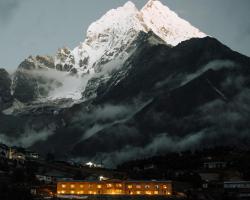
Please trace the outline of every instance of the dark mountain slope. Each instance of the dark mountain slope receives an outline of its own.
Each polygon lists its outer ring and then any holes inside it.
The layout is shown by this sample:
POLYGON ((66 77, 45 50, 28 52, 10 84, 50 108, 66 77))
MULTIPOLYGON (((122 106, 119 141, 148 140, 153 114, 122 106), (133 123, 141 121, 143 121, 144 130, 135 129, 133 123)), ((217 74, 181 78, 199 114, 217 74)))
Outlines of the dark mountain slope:
POLYGON ((121 72, 123 68, 113 74, 112 78, 105 84, 98 88, 98 95, 97 102, 115 102, 113 103, 126 102, 130 98, 145 92, 151 95, 156 94, 158 95, 161 91, 161 87, 164 91, 179 87, 184 82, 188 75, 191 75, 199 72, 201 73, 207 66, 206 65, 213 61, 211 68, 218 68, 225 65, 234 65, 228 61, 238 63, 242 66, 250 66, 249 58, 231 50, 214 38, 207 37, 202 39, 197 39, 195 38, 181 43, 175 47, 170 48, 165 45, 152 46, 145 44, 131 57, 124 67, 128 67, 129 64, 129 69, 125 77, 122 77, 118 84, 113 85, 114 81, 121 72))
POLYGON ((169 150, 200 147, 212 145, 222 142, 226 145, 235 145, 239 143, 247 145, 249 140, 247 133, 250 128, 247 122, 250 118, 250 59, 245 56, 231 50, 215 39, 209 37, 201 39, 193 39, 183 42, 174 48, 165 45, 151 33, 150 35, 144 35, 138 40, 137 49, 124 64, 121 68, 112 72, 108 81, 91 80, 93 92, 97 88, 97 97, 84 102, 76 104, 71 107, 58 107, 57 103, 53 104, 32 105, 26 108, 25 112, 12 117, 1 113, 0 120, 2 125, 0 132, 26 144, 31 144, 34 149, 42 153, 53 152, 58 156, 66 158, 71 154, 89 159, 95 158, 110 163, 111 158, 116 162, 127 160, 120 154, 124 152, 131 157, 149 155, 169 150), (152 38, 158 43, 151 44, 152 38), (15 126, 10 125, 15 121, 15 126))
MULTIPOLYGON (((203 135, 198 141, 194 141, 195 145, 211 145, 219 143, 223 143, 226 145, 235 145, 244 140, 247 144, 249 136, 245 134, 250 128, 244 121, 249 120, 250 116, 245 114, 250 107, 248 102, 250 85, 250 59, 236 52, 234 52, 213 38, 206 38, 202 39, 192 39, 182 43, 174 48, 170 49, 160 45, 156 47, 151 51, 145 51, 139 63, 139 57, 135 57, 134 67, 131 67, 128 75, 116 85, 107 89, 106 93, 100 94, 99 99, 105 102, 113 102, 120 103, 134 98, 140 92, 149 98, 153 98, 153 101, 135 114, 133 118, 121 123, 116 123, 98 132, 89 138, 77 144, 73 150, 74 155, 78 155, 102 158, 115 152, 122 152, 129 147, 132 148, 145 148, 151 145, 154 140, 163 134, 165 138, 174 138, 177 142, 190 136, 203 135), (163 80, 165 76, 166 80, 160 87, 155 87, 157 80, 163 80), (225 137, 225 134, 229 134, 227 138, 222 141, 221 137, 225 137), (232 128, 229 132, 228 127, 232 128), (234 134, 234 140, 231 139, 234 134)), ((168 149, 168 145, 166 140, 166 149, 168 149)), ((184 148, 184 145, 179 148, 184 148)))
POLYGON ((11 95, 11 79, 7 71, 3 69, 0 69, 0 111, 6 108, 12 104, 13 99, 11 95))

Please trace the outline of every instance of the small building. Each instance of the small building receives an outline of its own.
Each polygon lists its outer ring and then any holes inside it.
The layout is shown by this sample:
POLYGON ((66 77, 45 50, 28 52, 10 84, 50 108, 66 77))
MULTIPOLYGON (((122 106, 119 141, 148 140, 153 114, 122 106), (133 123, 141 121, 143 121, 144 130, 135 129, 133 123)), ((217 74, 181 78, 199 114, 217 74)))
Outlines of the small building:
POLYGON ((205 169, 222 169, 226 168, 227 164, 226 162, 222 161, 207 161, 206 163, 205 161, 203 165, 205 169))
POLYGON ((42 174, 43 176, 50 177, 51 179, 51 181, 48 179, 51 183, 56 183, 58 181, 70 181, 68 180, 72 181, 73 179, 72 177, 73 175, 69 173, 57 170, 53 169, 55 170, 52 170, 42 174))
POLYGON ((90 168, 103 168, 104 167, 103 164, 97 164, 92 162, 88 162, 83 165, 86 166, 90 168))
POLYGON ((51 176, 41 175, 35 175, 36 179, 41 182, 48 183, 52 183, 53 180, 51 176))
POLYGON ((14 152, 12 155, 12 160, 15 160, 24 162, 26 159, 26 157, 24 153, 20 152, 14 152))
POLYGON ((16 147, 10 147, 8 151, 8 159, 13 160, 24 162, 26 160, 25 149, 16 147))
POLYGON ((244 198, 249 198, 250 196, 250 181, 226 181, 228 182, 224 182, 224 192, 229 196, 244 198))
POLYGON ((250 189, 250 181, 226 181, 228 182, 224 182, 224 189, 241 189, 245 188, 250 189))
POLYGON ((60 197, 60 195, 130 195, 135 195, 142 196, 153 195, 158 196, 156 195, 168 196, 172 195, 172 181, 131 181, 109 180, 107 181, 70 181, 61 181, 57 182, 57 193, 60 197))
POLYGON ((26 150, 25 155, 28 160, 35 160, 39 159, 39 154, 37 152, 27 151, 26 150))

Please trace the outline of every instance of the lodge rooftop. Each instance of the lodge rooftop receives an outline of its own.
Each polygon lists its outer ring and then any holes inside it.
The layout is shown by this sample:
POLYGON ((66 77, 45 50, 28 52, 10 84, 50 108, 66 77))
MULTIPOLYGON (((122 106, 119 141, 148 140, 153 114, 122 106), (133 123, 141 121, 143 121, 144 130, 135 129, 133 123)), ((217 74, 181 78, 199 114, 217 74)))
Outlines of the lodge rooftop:
POLYGON ((116 180, 94 181, 82 181, 79 180, 75 181, 57 181, 57 194, 61 196, 62 195, 143 195, 141 196, 148 195, 153 195, 157 196, 172 195, 172 181, 158 180, 116 180))

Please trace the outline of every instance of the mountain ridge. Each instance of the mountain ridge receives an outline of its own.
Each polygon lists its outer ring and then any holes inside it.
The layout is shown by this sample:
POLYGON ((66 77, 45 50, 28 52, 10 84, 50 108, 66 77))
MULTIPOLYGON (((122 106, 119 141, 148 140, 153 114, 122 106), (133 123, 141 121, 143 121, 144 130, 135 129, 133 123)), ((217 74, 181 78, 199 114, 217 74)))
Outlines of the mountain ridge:
POLYGON ((249 126, 246 122, 249 118, 248 113, 250 92, 250 58, 232 50, 216 39, 206 35, 183 20, 157 0, 151 0, 139 11, 130 1, 121 7, 112 10, 91 25, 85 41, 72 50, 65 48, 60 49, 55 57, 47 56, 30 57, 20 64, 11 83, 10 75, 3 73, 2 77, 7 87, 3 87, 4 93, 12 99, 6 104, 0 104, 0 139, 8 143, 29 147, 42 153, 53 152, 59 157, 65 159, 71 158, 102 161, 106 164, 116 164, 125 160, 172 150, 177 151, 187 148, 199 148, 223 142, 228 145, 242 144, 242 140, 250 144, 247 133, 249 126), (153 23, 147 18, 151 16, 153 23), (171 30, 165 31, 169 25, 171 30))
POLYGON ((87 82, 93 77, 97 77, 99 73, 107 73, 105 67, 113 65, 114 69, 119 67, 136 49, 136 42, 142 31, 146 34, 152 32, 164 41, 167 45, 174 46, 183 41, 195 37, 201 38, 207 36, 181 18, 167 7, 163 5, 160 1, 150 1, 139 11, 134 4, 129 1, 122 6, 109 11, 98 20, 89 26, 85 40, 72 50, 65 48, 60 48, 54 57, 48 56, 42 56, 30 57, 21 63, 14 75, 13 90, 17 87, 16 98, 24 103, 39 100, 39 98, 44 99, 47 95, 49 100, 57 99, 70 98, 74 101, 78 101, 82 98, 81 94, 86 87, 87 82), (58 94, 53 97, 53 90, 57 90, 63 83, 56 80, 50 91, 44 91, 44 86, 41 74, 37 76, 37 70, 55 70, 61 73, 62 76, 71 75, 80 79, 84 79, 84 81, 75 80, 79 85, 63 93, 58 94), (21 91, 19 85, 29 88, 31 94, 22 96, 23 92, 21 91), (35 77, 30 77, 26 73, 22 73, 23 68, 30 70, 29 75, 34 71, 35 77), (34 82, 32 87, 25 81, 34 82))

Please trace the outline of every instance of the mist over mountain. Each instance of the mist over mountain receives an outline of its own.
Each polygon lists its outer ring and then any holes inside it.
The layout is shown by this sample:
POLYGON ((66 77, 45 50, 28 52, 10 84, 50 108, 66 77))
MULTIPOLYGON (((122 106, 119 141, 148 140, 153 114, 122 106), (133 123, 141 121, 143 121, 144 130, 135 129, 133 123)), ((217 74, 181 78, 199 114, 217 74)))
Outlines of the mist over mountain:
POLYGON ((250 118, 250 58, 232 50, 213 37, 208 36, 177 15, 159 1, 151 0, 139 11, 132 2, 127 2, 124 6, 111 10, 98 20, 90 25, 85 41, 74 49, 62 48, 53 56, 31 56, 24 60, 18 67, 14 74, 9 75, 4 69, 0 69, 0 141, 7 144, 29 147, 42 153, 53 152, 58 157, 65 159, 73 159, 91 160, 101 162, 109 166, 113 166, 126 160, 151 156, 169 151, 177 151, 207 147, 216 145, 235 146, 247 149, 250 142, 248 122, 250 118))

